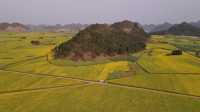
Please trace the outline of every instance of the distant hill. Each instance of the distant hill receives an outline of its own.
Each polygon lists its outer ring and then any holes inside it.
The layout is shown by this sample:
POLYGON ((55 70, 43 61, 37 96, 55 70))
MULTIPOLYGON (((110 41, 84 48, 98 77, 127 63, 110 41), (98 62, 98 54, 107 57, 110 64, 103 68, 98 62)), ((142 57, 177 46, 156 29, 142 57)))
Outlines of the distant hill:
POLYGON ((85 24, 70 24, 62 25, 56 24, 58 25, 26 25, 29 27, 30 31, 37 32, 77 32, 87 27, 89 25, 85 24))
POLYGON ((167 30, 160 31, 156 32, 151 33, 153 34, 169 34, 178 35, 193 36, 200 36, 200 28, 194 26, 188 23, 184 22, 180 24, 176 24, 171 27, 167 30))
POLYGON ((151 32, 155 32, 167 30, 174 25, 171 24, 166 22, 166 23, 161 24, 157 25, 154 29, 153 28, 151 32))
POLYGON ((143 25, 144 30, 147 32, 156 32, 160 31, 167 30, 174 25, 171 24, 166 22, 165 23, 156 25, 152 24, 148 25, 143 25))
POLYGON ((192 22, 189 24, 191 24, 196 27, 200 28, 200 20, 196 22, 192 22))
MULTIPOLYGON (((142 25, 142 26, 146 32, 151 33, 156 32, 160 32, 165 31, 172 27, 173 26, 177 24, 173 24, 166 22, 162 24, 151 24, 147 25, 149 24, 142 25)), ((188 22, 188 24, 189 24, 196 27, 200 28, 200 19, 199 21, 193 22, 188 22)))
POLYGON ((132 53, 145 49, 145 46, 149 36, 145 33, 143 29, 136 23, 129 21, 125 21, 121 22, 115 23, 111 25, 105 24, 95 24, 91 25, 78 33, 78 34, 69 41, 63 43, 54 49, 56 58, 63 58, 68 57, 71 59, 77 60, 82 59, 94 58, 98 56, 106 56, 123 55, 128 53, 132 53))
POLYGON ((24 32, 28 30, 28 27, 20 23, 0 23, 0 31, 11 32, 24 32))
POLYGON ((141 26, 143 27, 143 29, 147 32, 152 32, 153 30, 157 25, 151 24, 150 25, 146 24, 141 26))

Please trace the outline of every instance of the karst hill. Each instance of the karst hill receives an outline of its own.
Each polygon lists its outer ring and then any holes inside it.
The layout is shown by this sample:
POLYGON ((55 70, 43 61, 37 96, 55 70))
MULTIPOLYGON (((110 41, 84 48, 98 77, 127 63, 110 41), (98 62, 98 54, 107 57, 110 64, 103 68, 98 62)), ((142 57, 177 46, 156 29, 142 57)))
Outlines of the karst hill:
POLYGON ((118 22, 111 25, 105 24, 94 24, 89 26, 80 32, 70 40, 61 44, 54 49, 55 54, 54 52, 56 58, 64 58, 68 57, 69 58, 78 60, 81 59, 89 59, 94 58, 98 56, 106 56, 125 55, 130 53, 134 53, 142 50, 145 49, 146 43, 149 37, 140 26, 136 23, 129 21, 121 21, 123 22, 118 22))

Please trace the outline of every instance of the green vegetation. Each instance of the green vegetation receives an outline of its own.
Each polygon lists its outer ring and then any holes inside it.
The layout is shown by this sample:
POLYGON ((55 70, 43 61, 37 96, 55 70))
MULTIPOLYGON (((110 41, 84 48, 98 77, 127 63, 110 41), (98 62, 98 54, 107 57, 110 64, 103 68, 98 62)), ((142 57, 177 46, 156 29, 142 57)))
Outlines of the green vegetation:
POLYGON ((171 51, 160 49, 156 50, 152 50, 151 53, 143 55, 139 61, 137 62, 142 66, 149 71, 153 73, 200 73, 200 68, 199 70, 200 63, 200 59, 189 54, 185 53, 184 54, 179 56, 173 55, 166 55, 172 52, 169 52, 171 51))
POLYGON ((159 31, 152 32, 151 34, 157 34, 162 35, 166 34, 177 35, 192 36, 200 36, 200 28, 197 27, 185 22, 184 22, 180 24, 176 24, 167 29, 159 31))
POLYGON ((84 60, 93 59, 99 56, 109 56, 122 55, 132 53, 134 53, 145 49, 146 43, 148 39, 148 35, 145 33, 143 29, 139 27, 137 23, 135 23, 128 21, 122 21, 124 22, 115 23, 111 25, 103 24, 96 24, 92 25, 81 31, 74 37, 71 40, 64 43, 55 48, 55 58, 64 58, 68 57, 74 60, 80 60, 80 59, 84 60))
POLYGON ((101 112, 103 111, 108 112, 112 111, 116 112, 127 111, 137 111, 141 112, 152 111, 160 112, 164 110, 168 112, 186 112, 190 111, 197 112, 199 111, 200 100, 178 96, 169 95, 167 94, 153 93, 143 90, 132 90, 114 87, 110 86, 93 85, 91 86, 75 88, 71 87, 52 90, 48 90, 44 91, 18 94, 12 95, 5 95, 0 97, 1 100, 0 105, 0 109, 11 112, 11 111, 20 112, 25 112, 29 111, 34 112, 53 112, 57 111, 62 112, 68 111, 73 112, 101 112))
POLYGON ((60 78, 49 77, 37 75, 31 74, 21 73, 6 71, 0 71, 0 80, 1 78, 0 87, 0 95, 1 93, 1 92, 8 91, 18 90, 29 89, 42 88, 58 86, 64 85, 68 85, 73 84, 80 83, 80 81, 74 80, 67 79, 69 80, 67 80, 60 78))
POLYGON ((62 43, 71 39, 71 37, 65 34, 53 33, 0 33, 0 45, 4 47, 0 47, 0 111, 5 112, 67 112, 65 111, 74 112, 130 112, 134 111, 139 112, 163 112, 199 112, 200 108, 200 92, 199 88, 200 84, 200 59, 190 54, 194 52, 195 48, 184 49, 183 55, 175 56, 166 55, 179 48, 177 44, 184 46, 194 43, 198 46, 199 39, 187 37, 183 38, 176 36, 153 36, 144 50, 127 56, 105 57, 99 57, 94 60, 80 61, 75 62, 64 58, 56 59, 52 58, 50 52, 57 46, 62 43), (40 41, 40 44, 36 46, 31 44, 32 40, 40 41))

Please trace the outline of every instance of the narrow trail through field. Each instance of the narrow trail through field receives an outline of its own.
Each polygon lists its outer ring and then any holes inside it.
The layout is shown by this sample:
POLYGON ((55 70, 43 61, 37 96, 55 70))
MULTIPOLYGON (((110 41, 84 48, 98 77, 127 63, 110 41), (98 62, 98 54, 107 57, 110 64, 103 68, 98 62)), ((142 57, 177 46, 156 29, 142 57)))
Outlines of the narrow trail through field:
POLYGON ((84 83, 86 82, 82 83, 79 83, 66 85, 62 85, 49 87, 36 88, 28 89, 22 89, 16 90, 4 91, 0 91, 0 95, 16 94, 21 93, 19 94, 23 93, 32 92, 39 91, 50 90, 55 89, 68 87, 72 88, 76 88, 84 86, 91 85, 90 83, 84 83))
MULTIPOLYGON (((155 89, 150 88, 142 87, 131 85, 132 86, 123 84, 109 82, 105 82, 105 83, 93 80, 90 80, 78 78, 71 77, 61 76, 54 75, 42 74, 38 74, 23 72, 16 71, 4 70, 1 69, 0 71, 3 71, 12 72, 25 74, 31 76, 44 76, 57 78, 68 79, 76 80, 84 82, 91 85, 93 84, 97 84, 105 86, 110 86, 122 88, 127 89, 140 90, 154 93, 163 94, 174 95, 179 96, 188 97, 200 100, 200 96, 196 95, 189 94, 185 93, 183 93, 172 91, 165 90, 155 89)), ((49 89, 51 88, 46 88, 49 89)), ((39 90, 41 90, 40 88, 39 90)))

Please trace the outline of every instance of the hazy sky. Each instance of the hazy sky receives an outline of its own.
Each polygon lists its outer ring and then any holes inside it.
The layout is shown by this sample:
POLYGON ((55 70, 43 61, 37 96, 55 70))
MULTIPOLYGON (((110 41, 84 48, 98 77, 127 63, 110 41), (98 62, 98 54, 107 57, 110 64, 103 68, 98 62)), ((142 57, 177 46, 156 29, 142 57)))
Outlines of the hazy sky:
POLYGON ((108 23, 117 21, 127 19, 134 21, 137 21, 143 24, 148 23, 146 24, 153 23, 161 23, 166 21, 176 23, 174 22, 189 21, 195 21, 200 20, 200 0, 0 0, 0 22, 12 22, 14 21, 29 24, 55 24, 60 23, 58 24, 77 23, 104 23, 104 22, 108 23))

